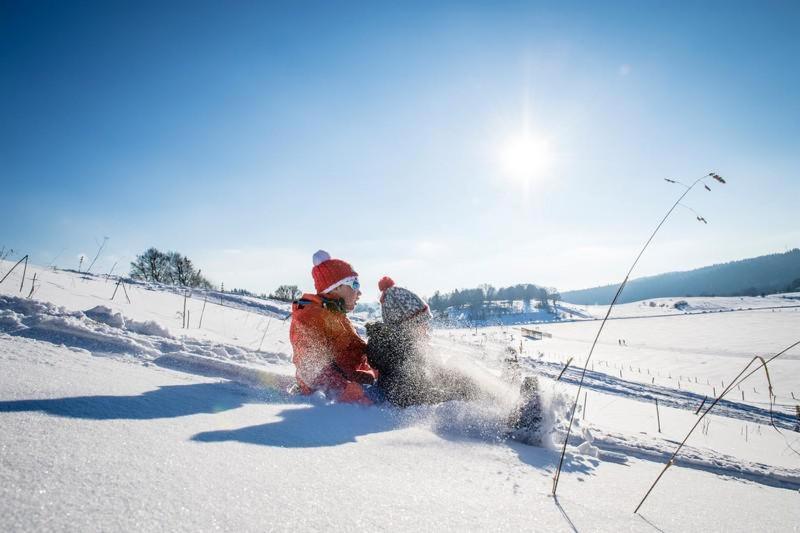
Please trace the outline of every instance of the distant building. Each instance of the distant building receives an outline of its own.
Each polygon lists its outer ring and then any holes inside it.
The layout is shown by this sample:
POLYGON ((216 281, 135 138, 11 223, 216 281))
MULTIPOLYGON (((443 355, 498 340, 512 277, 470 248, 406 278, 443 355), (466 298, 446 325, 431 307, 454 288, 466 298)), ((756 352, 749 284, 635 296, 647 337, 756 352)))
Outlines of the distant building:
POLYGON ((521 335, 526 338, 534 340, 540 340, 544 337, 550 338, 553 336, 550 334, 533 328, 527 327, 521 327, 521 335))

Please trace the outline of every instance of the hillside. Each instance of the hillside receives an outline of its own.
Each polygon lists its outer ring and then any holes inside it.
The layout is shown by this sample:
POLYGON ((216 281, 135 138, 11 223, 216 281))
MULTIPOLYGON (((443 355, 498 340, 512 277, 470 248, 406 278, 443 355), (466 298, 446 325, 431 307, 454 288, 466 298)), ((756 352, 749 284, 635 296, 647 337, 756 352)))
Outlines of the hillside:
MULTIPOLYGON (((800 287, 800 249, 794 249, 784 253, 779 253, 714 265, 683 272, 673 272, 630 280, 620 298, 621 303, 664 297, 707 296, 751 296, 791 291, 800 287)), ((561 293, 563 301, 575 304, 609 304, 619 285, 607 285, 561 293)))

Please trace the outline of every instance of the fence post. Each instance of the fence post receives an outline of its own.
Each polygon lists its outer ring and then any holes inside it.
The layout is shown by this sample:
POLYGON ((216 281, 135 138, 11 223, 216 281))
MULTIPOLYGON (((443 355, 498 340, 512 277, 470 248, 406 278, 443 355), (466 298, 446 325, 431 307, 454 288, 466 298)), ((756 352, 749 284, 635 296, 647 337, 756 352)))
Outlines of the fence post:
POLYGON ((187 319, 186 311, 187 297, 187 291, 184 291, 183 309, 183 313, 182 317, 183 321, 183 326, 184 330, 187 326, 187 322, 186 317, 187 319))
POLYGON ((122 279, 120 278, 115 286, 115 288, 111 298, 112 302, 114 299, 116 294, 119 287, 122 282, 122 279))
POLYGON ((207 301, 208 297, 207 292, 205 296, 200 318, 198 328, 199 330, 202 326, 202 322, 207 301))
POLYGON ((655 398, 655 403, 657 415, 658 428, 658 432, 661 433, 660 417, 658 400, 659 399, 655 398))
POLYGON ((584 406, 582 415, 582 419, 585 420, 586 411, 587 409, 588 391, 584 391, 584 406))

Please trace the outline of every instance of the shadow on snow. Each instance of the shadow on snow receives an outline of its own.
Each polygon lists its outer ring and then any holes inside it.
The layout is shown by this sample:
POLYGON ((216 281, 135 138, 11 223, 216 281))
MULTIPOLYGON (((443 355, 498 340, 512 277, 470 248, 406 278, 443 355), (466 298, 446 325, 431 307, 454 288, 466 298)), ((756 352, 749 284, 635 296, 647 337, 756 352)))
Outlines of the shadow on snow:
POLYGON ((226 382, 185 385, 177 385, 165 386, 133 396, 116 396, 106 395, 71 397, 53 399, 0 401, 0 413, 38 411, 52 415, 73 418, 99 420, 144 420, 179 417, 205 413, 216 413, 240 407, 248 403, 254 403, 266 400, 280 401, 278 392, 271 396, 255 395, 246 387, 226 382))

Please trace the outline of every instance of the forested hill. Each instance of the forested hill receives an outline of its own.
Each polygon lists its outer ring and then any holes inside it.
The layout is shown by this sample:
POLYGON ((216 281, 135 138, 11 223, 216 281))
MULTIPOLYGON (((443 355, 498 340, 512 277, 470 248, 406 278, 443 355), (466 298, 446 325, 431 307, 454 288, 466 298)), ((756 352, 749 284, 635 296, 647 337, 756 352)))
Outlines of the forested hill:
MULTIPOLYGON (((673 272, 629 281, 620 298, 621 303, 660 297, 754 295, 765 293, 787 292, 793 289, 800 290, 800 249, 794 249, 787 252, 774 254, 709 266, 685 272, 673 272)), ((609 304, 619 285, 603 286, 561 293, 563 301, 578 304, 609 304)))

